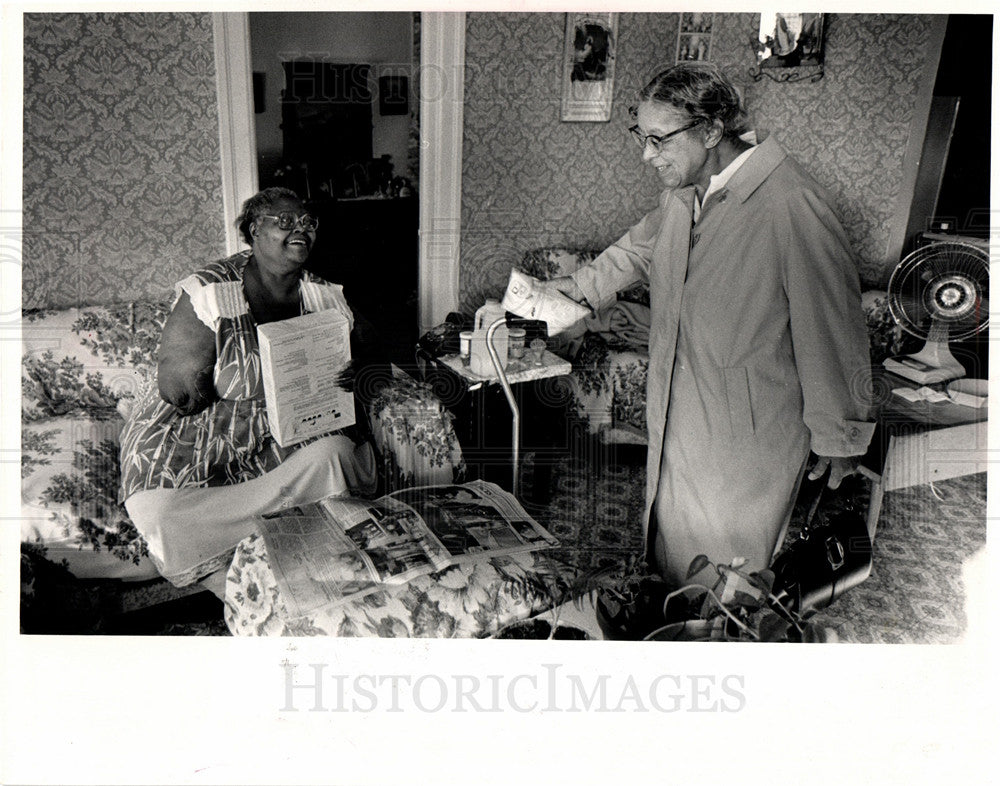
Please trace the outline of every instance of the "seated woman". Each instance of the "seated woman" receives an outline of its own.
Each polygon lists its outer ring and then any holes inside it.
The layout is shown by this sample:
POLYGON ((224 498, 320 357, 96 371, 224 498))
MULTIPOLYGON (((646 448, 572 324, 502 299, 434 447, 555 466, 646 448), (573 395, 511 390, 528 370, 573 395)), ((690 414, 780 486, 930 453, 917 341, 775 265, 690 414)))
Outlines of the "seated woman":
POLYGON ((156 385, 137 405, 122 434, 120 454, 123 502, 161 574, 179 587, 202 578, 206 587, 222 597, 232 549, 254 530, 255 518, 264 513, 348 492, 368 493, 375 487, 375 461, 362 408, 390 377, 388 362, 372 330, 349 307, 341 288, 303 270, 319 226, 294 192, 283 188, 268 188, 245 201, 236 225, 251 249, 205 267, 176 284, 177 298, 161 334, 156 385), (341 374, 341 384, 354 391, 358 407, 358 426, 282 449, 269 434, 256 325, 335 308, 351 321, 352 368, 341 374))

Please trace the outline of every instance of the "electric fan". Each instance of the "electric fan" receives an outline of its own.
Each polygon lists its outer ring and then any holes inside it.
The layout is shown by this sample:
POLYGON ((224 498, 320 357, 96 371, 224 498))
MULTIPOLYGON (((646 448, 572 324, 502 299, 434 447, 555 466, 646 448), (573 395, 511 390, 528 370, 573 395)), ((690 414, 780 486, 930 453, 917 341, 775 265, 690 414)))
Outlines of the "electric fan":
POLYGON ((984 249, 966 242, 945 241, 931 244, 916 250, 901 261, 894 270, 888 283, 888 305, 893 317, 903 330, 925 341, 923 348, 915 354, 886 359, 883 366, 891 372, 921 384, 931 384, 964 376, 965 371, 949 350, 948 341, 968 339, 988 326, 988 306, 989 256, 984 249))

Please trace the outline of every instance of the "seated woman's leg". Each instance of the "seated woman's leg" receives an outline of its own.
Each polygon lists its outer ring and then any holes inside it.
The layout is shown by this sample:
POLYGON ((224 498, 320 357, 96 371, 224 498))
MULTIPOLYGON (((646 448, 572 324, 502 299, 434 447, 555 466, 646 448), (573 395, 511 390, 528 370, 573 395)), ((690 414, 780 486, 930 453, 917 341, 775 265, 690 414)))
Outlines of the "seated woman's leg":
POLYGON ((254 532, 258 518, 266 513, 352 491, 366 493, 373 489, 376 476, 375 458, 369 444, 357 445, 344 435, 332 435, 309 444, 290 455, 280 466, 258 478, 237 485, 202 488, 151 489, 134 493, 124 503, 135 526, 146 540, 151 557, 164 577, 180 586, 200 577, 191 570, 230 551, 242 540, 254 532))

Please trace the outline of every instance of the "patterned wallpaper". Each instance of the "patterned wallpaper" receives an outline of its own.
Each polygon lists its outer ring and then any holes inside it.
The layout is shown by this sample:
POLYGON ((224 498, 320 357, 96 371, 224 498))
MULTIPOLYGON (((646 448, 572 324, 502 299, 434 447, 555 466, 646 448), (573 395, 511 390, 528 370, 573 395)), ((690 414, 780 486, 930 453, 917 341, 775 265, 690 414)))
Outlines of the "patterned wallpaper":
POLYGON ((210 14, 181 13, 139 14, 63 14, 31 13, 24 16, 23 264, 21 301, 25 307, 51 307, 122 301, 138 297, 163 295, 196 266, 224 253, 222 206, 213 34, 210 14))
MULTIPOLYGON (((657 71, 673 63, 678 27, 677 14, 619 14, 619 44, 612 115, 610 123, 563 123, 558 119, 565 14, 469 13, 467 21, 460 297, 462 308, 474 310, 485 294, 502 293, 510 268, 528 249, 544 245, 601 248, 614 240, 655 203, 658 184, 623 133, 635 92, 657 71)), ((833 194, 857 256, 862 277, 872 283, 888 277, 883 256, 902 173, 901 166, 931 31, 931 17, 907 15, 827 15, 826 77, 816 83, 775 84, 767 79, 756 84, 747 73, 754 62, 749 43, 757 32, 758 14, 716 14, 711 57, 741 86, 761 138, 773 133, 833 194)))
POLYGON ((486 293, 502 294, 510 269, 526 250, 543 245, 601 247, 615 239, 654 203, 658 192, 656 177, 645 169, 625 131, 635 88, 645 77, 666 65, 676 41, 678 17, 674 14, 619 14, 619 44, 611 122, 605 123, 559 122, 565 16, 561 13, 468 13, 467 18, 463 161, 462 230, 460 273, 460 302, 463 309, 474 310, 486 293))
POLYGON ((834 195, 839 216, 851 240, 863 281, 885 284, 896 260, 885 260, 891 220, 901 188, 903 158, 915 113, 918 89, 925 74, 932 35, 933 16, 925 15, 874 14, 870 15, 833 15, 826 15, 827 30, 824 78, 816 83, 780 85, 765 79, 747 89, 748 103, 762 135, 772 134, 834 195))

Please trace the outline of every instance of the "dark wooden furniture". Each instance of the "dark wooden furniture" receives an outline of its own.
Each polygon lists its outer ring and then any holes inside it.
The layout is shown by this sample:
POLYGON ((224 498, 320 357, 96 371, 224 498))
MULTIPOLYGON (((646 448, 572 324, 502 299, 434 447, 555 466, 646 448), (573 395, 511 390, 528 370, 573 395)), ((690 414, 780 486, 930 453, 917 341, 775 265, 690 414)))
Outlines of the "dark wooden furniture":
POLYGON ((413 365, 413 352, 418 336, 418 303, 417 294, 419 210, 417 198, 368 198, 309 201, 306 208, 321 220, 316 245, 311 254, 307 267, 327 280, 342 284, 351 303, 374 325, 388 345, 393 362, 406 368, 413 365))

